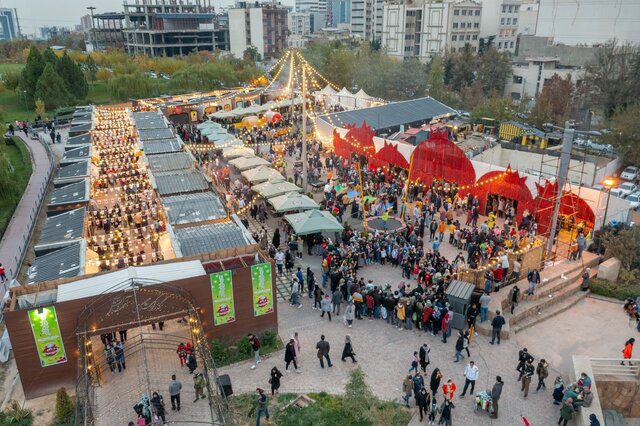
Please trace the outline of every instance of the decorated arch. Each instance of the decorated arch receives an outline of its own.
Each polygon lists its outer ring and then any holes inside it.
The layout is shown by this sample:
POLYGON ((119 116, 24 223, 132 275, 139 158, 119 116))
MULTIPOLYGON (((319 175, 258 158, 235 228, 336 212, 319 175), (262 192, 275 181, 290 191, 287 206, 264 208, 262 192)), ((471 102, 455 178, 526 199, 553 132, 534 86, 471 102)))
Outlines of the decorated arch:
MULTIPOLYGON (((538 225, 538 233, 546 233, 550 225, 553 214, 553 201, 557 198, 558 186, 557 182, 551 182, 546 180, 544 185, 540 185, 536 183, 538 194, 534 201, 535 214, 535 218, 538 225)), ((578 224, 584 222, 587 228, 593 229, 595 220, 595 215, 592 209, 588 203, 578 195, 568 191, 563 191, 560 203, 559 215, 562 217, 571 218, 578 224)))
POLYGON ((480 213, 485 214, 487 209, 487 202, 490 202, 494 196, 505 198, 515 204, 516 210, 516 220, 520 221, 525 210, 532 210, 534 200, 530 190, 526 184, 527 176, 520 176, 519 171, 513 171, 509 166, 506 171, 499 171, 497 170, 488 172, 478 179, 477 183, 470 191, 472 195, 478 197, 480 213))

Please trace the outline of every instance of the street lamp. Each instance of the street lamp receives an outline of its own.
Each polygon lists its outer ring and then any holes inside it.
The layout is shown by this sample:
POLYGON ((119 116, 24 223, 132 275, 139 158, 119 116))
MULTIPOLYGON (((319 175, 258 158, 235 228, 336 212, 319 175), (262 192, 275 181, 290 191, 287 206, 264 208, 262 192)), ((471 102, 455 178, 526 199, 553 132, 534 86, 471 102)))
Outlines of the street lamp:
POLYGON ((91 26, 89 34, 89 38, 92 49, 93 50, 97 50, 95 44, 94 22, 94 10, 97 8, 93 6, 88 6, 90 7, 86 7, 86 9, 90 10, 91 18, 91 26))
POLYGON ((610 198, 611 194, 611 190, 616 182, 614 178, 608 177, 602 182, 603 186, 607 189, 607 197, 605 210, 602 224, 600 229, 600 233, 596 250, 596 254, 600 256, 600 248, 603 236, 603 230, 606 225, 606 222, 609 205, 610 198))

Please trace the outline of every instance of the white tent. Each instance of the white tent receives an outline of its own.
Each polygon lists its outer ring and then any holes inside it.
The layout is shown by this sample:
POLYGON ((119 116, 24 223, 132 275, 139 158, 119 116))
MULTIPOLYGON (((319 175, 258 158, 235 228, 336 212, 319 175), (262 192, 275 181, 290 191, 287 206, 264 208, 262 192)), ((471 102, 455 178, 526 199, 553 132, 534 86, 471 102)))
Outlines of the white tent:
POLYGON ((355 99, 356 107, 361 108, 365 108, 370 107, 372 102, 373 98, 361 89, 354 95, 355 99))
POLYGON ((321 90, 315 92, 314 95, 316 99, 316 100, 323 101, 328 101, 330 96, 335 94, 337 93, 335 89, 334 89, 328 84, 326 87, 321 90))
POLYGON ((343 87, 339 92, 329 96, 329 103, 332 105, 339 105, 347 109, 354 109, 356 106, 356 99, 350 91, 343 87))

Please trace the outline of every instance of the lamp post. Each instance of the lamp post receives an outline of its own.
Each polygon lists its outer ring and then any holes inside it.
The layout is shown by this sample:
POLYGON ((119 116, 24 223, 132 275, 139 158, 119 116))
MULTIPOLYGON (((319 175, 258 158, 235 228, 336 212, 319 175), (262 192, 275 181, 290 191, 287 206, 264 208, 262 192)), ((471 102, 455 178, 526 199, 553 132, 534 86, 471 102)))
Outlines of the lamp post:
POLYGON ((90 10, 91 18, 91 26, 89 34, 89 40, 92 47, 92 50, 98 50, 95 45, 94 22, 94 16, 93 11, 97 8, 93 6, 90 6, 86 8, 86 9, 90 10))
POLYGON ((603 236, 603 230, 606 225, 606 221, 608 212, 610 198, 611 194, 611 190, 615 184, 615 180, 613 178, 609 177, 602 182, 604 187, 607 189, 607 197, 604 215, 603 218, 603 222, 600 229, 600 233, 596 250, 596 254, 600 256, 600 249, 603 236))

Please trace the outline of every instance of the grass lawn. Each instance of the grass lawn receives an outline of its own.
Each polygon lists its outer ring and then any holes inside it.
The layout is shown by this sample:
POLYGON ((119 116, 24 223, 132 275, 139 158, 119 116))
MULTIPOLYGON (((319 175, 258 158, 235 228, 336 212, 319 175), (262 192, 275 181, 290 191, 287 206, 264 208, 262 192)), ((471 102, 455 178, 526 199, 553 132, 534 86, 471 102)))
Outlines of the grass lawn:
MULTIPOLYGON (((352 424, 378 426, 408 425, 413 413, 399 404, 377 400, 372 403, 368 418, 359 419, 354 423, 346 412, 344 405, 344 397, 340 395, 331 395, 323 392, 306 394, 316 402, 304 408, 292 406, 285 409, 286 405, 299 395, 293 394, 284 394, 276 395, 274 399, 269 395, 270 424, 276 424, 280 426, 304 426, 309 425, 320 426, 347 425, 352 424)), ((255 408, 256 394, 244 394, 231 396, 229 400, 229 414, 234 424, 243 425, 250 425, 255 424, 255 408)))
MULTIPOLYGON (((18 183, 15 189, 15 193, 10 196, 4 196, 0 197, 0 239, 3 234, 20 199, 26 187, 32 172, 32 166, 28 149, 19 138, 13 138, 13 143, 0 142, 0 154, 10 163, 10 167, 6 176, 18 183)), ((0 185, 5 185, 1 181, 0 185)))

